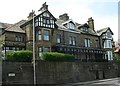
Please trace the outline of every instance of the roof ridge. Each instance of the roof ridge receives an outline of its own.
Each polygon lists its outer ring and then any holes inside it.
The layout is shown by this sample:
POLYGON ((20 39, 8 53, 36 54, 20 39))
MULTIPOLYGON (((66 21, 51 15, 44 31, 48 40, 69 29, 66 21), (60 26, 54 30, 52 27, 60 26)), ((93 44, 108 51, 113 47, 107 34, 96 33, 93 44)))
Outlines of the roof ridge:
POLYGON ((11 29, 9 28, 13 27, 18 24, 22 21, 23 21, 23 19, 18 22, 10 26, 5 29, 6 30, 11 29))

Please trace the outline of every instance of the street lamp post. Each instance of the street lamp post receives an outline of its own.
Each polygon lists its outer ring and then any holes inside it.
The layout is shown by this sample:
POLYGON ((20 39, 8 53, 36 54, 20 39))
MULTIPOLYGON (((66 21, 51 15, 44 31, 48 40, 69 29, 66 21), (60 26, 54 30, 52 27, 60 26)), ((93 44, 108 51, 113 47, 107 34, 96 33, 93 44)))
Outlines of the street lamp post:
POLYGON ((34 86, 36 86, 36 78, 35 65, 35 26, 34 21, 35 15, 35 11, 33 11, 33 65, 34 71, 33 69, 34 73, 34 86))

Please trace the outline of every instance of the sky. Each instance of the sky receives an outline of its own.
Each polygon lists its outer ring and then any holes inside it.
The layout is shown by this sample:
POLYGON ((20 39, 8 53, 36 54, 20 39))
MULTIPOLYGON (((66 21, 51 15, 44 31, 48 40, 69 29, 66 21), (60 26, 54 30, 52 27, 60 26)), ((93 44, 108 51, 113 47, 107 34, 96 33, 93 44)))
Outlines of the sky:
POLYGON ((51 13, 57 18, 60 17, 58 16, 64 13, 67 13, 72 20, 81 24, 87 23, 88 18, 92 17, 94 19, 95 29, 96 30, 98 30, 106 27, 110 27, 114 34, 114 40, 117 41, 118 39, 118 2, 119 0, 85 0, 2 0, 0 4, 0 22, 9 23, 13 24, 23 19, 27 19, 27 17, 32 10, 35 10, 37 14, 39 12, 37 12, 45 1, 46 3, 47 1, 48 8, 51 13))

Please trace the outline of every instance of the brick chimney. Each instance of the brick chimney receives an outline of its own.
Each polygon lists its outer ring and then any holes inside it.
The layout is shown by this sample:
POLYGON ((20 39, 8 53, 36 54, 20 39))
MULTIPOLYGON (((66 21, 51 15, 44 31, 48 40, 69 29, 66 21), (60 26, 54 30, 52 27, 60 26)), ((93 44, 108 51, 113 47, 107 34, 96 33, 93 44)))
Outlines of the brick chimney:
POLYGON ((88 21, 87 21, 90 28, 90 29, 94 30, 94 19, 93 21, 92 17, 88 18, 88 21))
POLYGON ((66 21, 69 20, 69 17, 67 13, 65 13, 61 15, 60 14, 59 19, 66 21))
POLYGON ((34 11, 32 9, 32 12, 30 12, 28 18, 27 16, 28 20, 29 20, 33 18, 34 11))
POLYGON ((46 2, 42 4, 42 7, 37 11, 45 12, 43 11, 48 10, 48 5, 46 5, 46 2))

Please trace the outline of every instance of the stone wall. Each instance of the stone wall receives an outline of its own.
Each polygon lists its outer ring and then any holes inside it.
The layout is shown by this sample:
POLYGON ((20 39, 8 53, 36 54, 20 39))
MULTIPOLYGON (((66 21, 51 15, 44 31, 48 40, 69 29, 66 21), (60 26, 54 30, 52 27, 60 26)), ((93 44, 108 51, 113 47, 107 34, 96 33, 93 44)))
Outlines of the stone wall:
MULTIPOLYGON (((37 84, 58 84, 74 82, 78 82, 94 80, 98 79, 111 78, 117 77, 119 76, 118 69, 119 69, 117 65, 118 64, 108 62, 104 63, 101 62, 97 63, 93 63, 75 62, 57 62, 39 61, 37 62, 36 63, 36 80, 37 84)), ((17 62, 19 63, 13 62, 3 62, 3 70, 2 68, 3 74, 2 72, 3 77, 2 78, 3 84, 33 84, 33 65, 30 63, 23 63, 17 62)))

